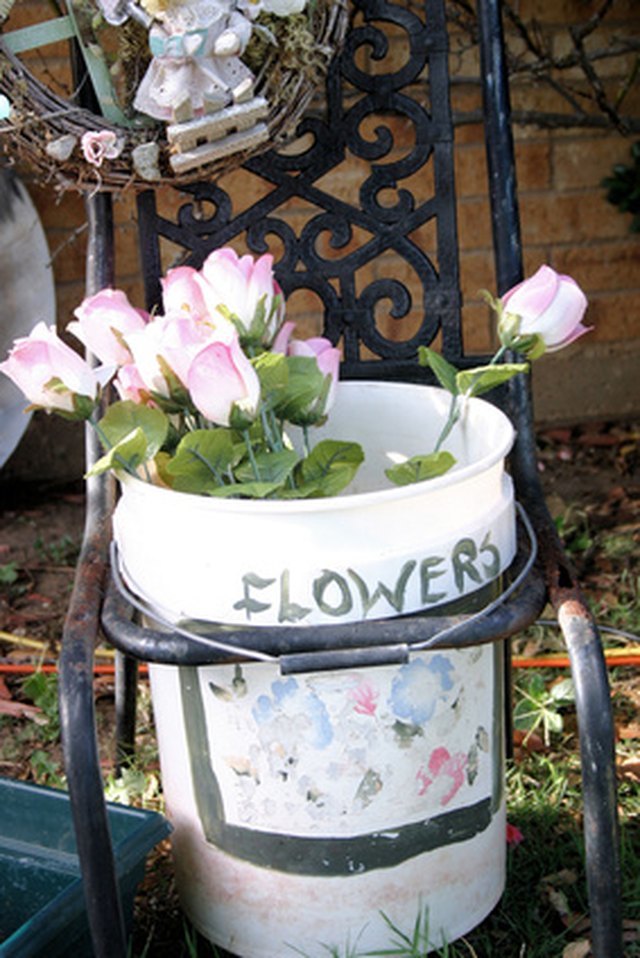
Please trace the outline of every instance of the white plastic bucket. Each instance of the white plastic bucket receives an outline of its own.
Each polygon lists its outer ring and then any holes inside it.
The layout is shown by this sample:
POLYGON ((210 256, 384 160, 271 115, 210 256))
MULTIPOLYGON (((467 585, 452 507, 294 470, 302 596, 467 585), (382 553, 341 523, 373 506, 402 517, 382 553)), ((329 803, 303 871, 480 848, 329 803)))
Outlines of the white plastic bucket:
POLYGON ((431 945, 438 947, 461 936, 481 922, 500 899, 505 881, 506 833, 503 744, 502 647, 490 645, 471 649, 417 654, 405 665, 283 677, 268 663, 191 668, 151 665, 151 683, 167 811, 174 828, 172 842, 177 885, 184 911, 204 937, 241 958, 284 958, 298 954, 324 958, 334 946, 342 956, 357 942, 360 954, 391 947, 391 935, 383 915, 410 936, 419 914, 427 910, 431 945))
MULTIPOLYGON (((505 872, 502 647, 492 646, 416 653, 405 664, 283 676, 274 662, 197 667, 151 666, 151 680, 165 798, 170 819, 177 881, 184 910, 203 936, 242 958, 282 958, 299 953, 319 958, 330 948, 372 950, 392 947, 386 918, 409 935, 422 911, 428 912, 431 945, 438 947, 469 931, 491 911, 503 891, 505 872)), ((513 492, 503 461, 514 437, 508 419, 490 404, 474 399, 448 445, 459 461, 454 471, 439 479, 406 488, 381 488, 386 464, 433 448, 449 399, 441 390, 411 385, 344 383, 330 421, 330 436, 359 441, 365 449, 366 467, 348 494, 331 500, 287 502, 238 502, 185 495, 126 479, 114 526, 127 584, 169 618, 284 625, 348 621, 440 608, 454 599, 471 606, 477 593, 495 585, 516 552, 513 492)))
POLYGON ((504 458, 513 443, 513 428, 505 415, 484 400, 472 399, 446 445, 458 461, 452 472, 424 483, 402 487, 392 486, 383 473, 390 464, 433 449, 449 404, 449 395, 440 389, 410 384, 342 382, 325 431, 332 438, 358 441, 365 450, 365 462, 346 494, 330 499, 279 501, 216 499, 177 492, 124 476, 114 519, 114 533, 125 583, 172 622, 195 619, 233 624, 272 625, 329 624, 387 617, 435 607, 477 590, 498 577, 515 554, 515 527, 512 483, 504 471, 504 458))

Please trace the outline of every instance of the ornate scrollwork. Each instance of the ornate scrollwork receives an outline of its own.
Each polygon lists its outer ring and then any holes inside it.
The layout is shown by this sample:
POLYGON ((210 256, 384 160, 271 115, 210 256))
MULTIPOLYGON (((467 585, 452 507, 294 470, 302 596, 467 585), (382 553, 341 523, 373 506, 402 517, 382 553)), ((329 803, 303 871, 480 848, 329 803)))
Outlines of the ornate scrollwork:
POLYGON ((356 0, 352 25, 340 56, 335 60, 327 78, 326 113, 307 117, 298 129, 308 145, 298 153, 274 151, 248 160, 246 167, 274 188, 248 209, 233 218, 229 196, 218 186, 198 184, 184 188, 198 201, 214 204, 211 218, 195 217, 189 204, 180 211, 177 226, 157 216, 155 229, 188 251, 186 261, 198 267, 208 251, 242 234, 253 253, 266 252, 271 237, 277 238, 279 250, 277 273, 286 294, 304 287, 313 291, 324 305, 324 331, 335 341, 343 341, 346 375, 396 375, 413 362, 418 344, 429 344, 441 331, 446 354, 453 360, 462 356, 459 328, 459 287, 452 164, 452 127, 448 103, 447 36, 442 2, 426 0, 423 19, 404 6, 384 0, 356 0), (280 208, 294 197, 311 213, 297 231, 280 208), (347 191, 342 175, 365 164, 359 182, 347 191), (425 249, 425 233, 433 237, 433 248, 425 249))

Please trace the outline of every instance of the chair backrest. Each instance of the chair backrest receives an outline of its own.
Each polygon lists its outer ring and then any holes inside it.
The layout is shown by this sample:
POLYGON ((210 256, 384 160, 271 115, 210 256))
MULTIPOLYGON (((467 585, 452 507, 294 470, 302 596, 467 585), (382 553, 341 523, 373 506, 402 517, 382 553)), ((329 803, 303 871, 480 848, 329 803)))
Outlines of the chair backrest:
MULTIPOLYGON (((181 261, 198 268, 209 251, 241 239, 253 253, 276 252, 278 279, 287 297, 307 289, 323 318, 323 333, 343 348, 345 378, 428 379, 415 360, 418 344, 430 345, 439 335, 443 354, 456 365, 464 365, 453 152, 454 136, 449 94, 449 44, 444 0, 397 4, 381 0, 355 0, 352 22, 342 51, 333 61, 326 81, 326 98, 319 110, 310 112, 300 125, 300 151, 274 150, 250 160, 245 169, 265 182, 265 189, 249 207, 233 212, 239 199, 216 182, 185 187, 186 201, 174 221, 158 212, 154 190, 140 194, 138 215, 145 287, 149 308, 159 302, 163 239, 185 251, 181 261)), ((498 292, 522 278, 513 157, 498 0, 480 0, 478 6, 487 144, 498 292)))

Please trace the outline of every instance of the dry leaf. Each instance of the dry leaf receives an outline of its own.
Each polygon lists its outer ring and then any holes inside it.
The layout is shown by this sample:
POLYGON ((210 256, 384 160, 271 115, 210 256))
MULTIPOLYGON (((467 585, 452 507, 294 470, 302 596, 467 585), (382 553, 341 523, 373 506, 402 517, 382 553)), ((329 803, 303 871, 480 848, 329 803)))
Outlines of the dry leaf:
POLYGON ((633 782, 640 783, 640 759, 632 758, 621 761, 618 765, 618 773, 624 778, 633 782))
POLYGON ((591 945, 589 940, 578 940, 567 945, 564 949, 562 954, 562 958, 587 958, 587 956, 591 955, 591 945))
POLYGON ((21 717, 30 718, 38 722, 42 713, 42 709, 32 705, 11 700, 0 699, 0 714, 4 714, 16 717, 21 717))

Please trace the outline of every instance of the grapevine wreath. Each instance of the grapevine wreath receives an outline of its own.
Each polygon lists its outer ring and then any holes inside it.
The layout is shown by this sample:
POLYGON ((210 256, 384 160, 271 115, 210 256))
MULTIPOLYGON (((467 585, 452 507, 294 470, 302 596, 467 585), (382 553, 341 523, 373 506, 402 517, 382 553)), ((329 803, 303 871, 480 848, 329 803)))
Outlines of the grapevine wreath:
POLYGON ((167 183, 178 185, 221 175, 257 154, 290 140, 300 119, 342 43, 347 25, 346 0, 139 0, 61 0, 65 4, 54 19, 25 26, 19 5, 10 0, 0 0, 0 147, 7 157, 27 163, 43 182, 56 181, 62 188, 119 190, 167 183), (72 60, 80 66, 71 96, 55 92, 55 75, 42 66, 46 50, 64 49, 63 68, 72 60))

